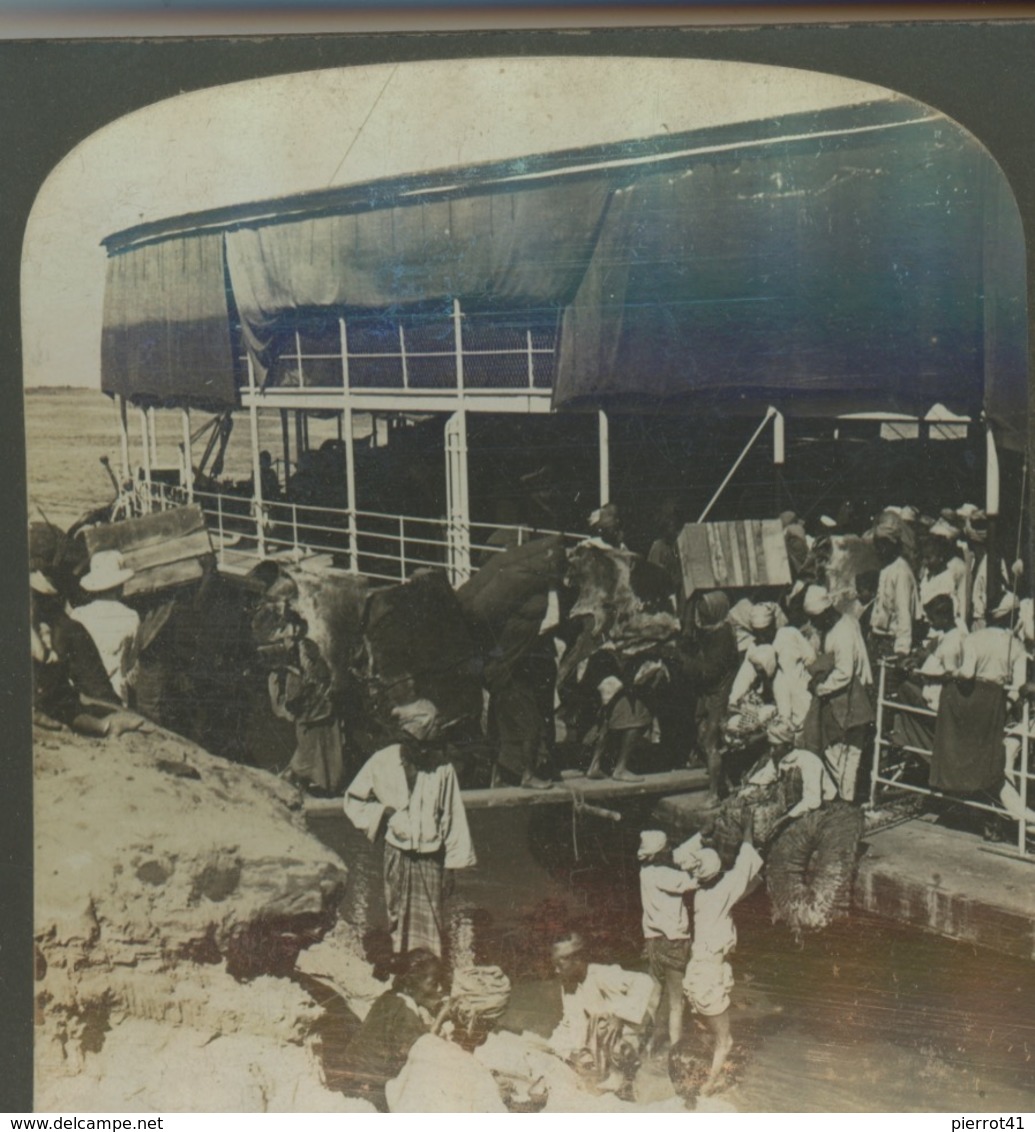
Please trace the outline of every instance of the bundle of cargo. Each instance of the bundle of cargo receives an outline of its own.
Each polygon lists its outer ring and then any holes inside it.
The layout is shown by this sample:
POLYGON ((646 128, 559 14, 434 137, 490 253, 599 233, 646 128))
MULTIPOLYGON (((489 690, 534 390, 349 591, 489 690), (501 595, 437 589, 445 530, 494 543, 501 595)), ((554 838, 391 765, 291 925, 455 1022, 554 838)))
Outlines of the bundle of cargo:
POLYGON ((370 593, 363 614, 363 629, 369 667, 368 675, 387 708, 423 697, 435 703, 444 722, 480 717, 482 702, 480 682, 481 657, 458 600, 442 571, 421 572, 405 583, 370 593))
POLYGON ((200 580, 204 573, 205 559, 212 559, 214 551, 200 505, 190 505, 113 523, 102 524, 84 529, 83 536, 90 556, 103 551, 118 550, 126 568, 132 569, 133 575, 123 586, 125 596, 152 594, 200 580))
POLYGON ((676 540, 682 568, 685 594, 690 598, 696 591, 749 589, 753 590, 790 585, 792 577, 786 542, 780 519, 686 524, 676 540))

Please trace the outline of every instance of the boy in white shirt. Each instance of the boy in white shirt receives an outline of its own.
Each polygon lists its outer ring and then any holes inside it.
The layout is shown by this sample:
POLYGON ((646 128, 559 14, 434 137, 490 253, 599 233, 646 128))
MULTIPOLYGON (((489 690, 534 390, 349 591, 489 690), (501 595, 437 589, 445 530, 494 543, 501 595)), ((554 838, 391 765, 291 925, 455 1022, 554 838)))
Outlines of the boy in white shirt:
POLYGON ((642 922, 650 973, 661 986, 668 1003, 668 1029, 671 1048, 681 1040, 684 1010, 682 982, 690 956, 691 933, 689 911, 684 900, 684 894, 697 888, 697 881, 688 873, 673 866, 667 853, 667 837, 661 830, 642 831, 638 857, 640 864, 640 886, 643 915, 642 922))
POLYGON ((714 1090, 732 1046, 729 1018, 730 992, 733 986, 733 974, 726 957, 736 948, 737 934, 732 915, 733 908, 750 890, 764 863, 753 845, 753 822, 751 808, 745 808, 741 847, 732 868, 723 872, 720 858, 714 850, 700 847, 699 836, 679 847, 673 855, 676 864, 690 873, 699 886, 694 898, 693 943, 683 986, 692 1007, 702 1018, 714 1041, 713 1057, 708 1079, 700 1093, 707 1095, 714 1090))

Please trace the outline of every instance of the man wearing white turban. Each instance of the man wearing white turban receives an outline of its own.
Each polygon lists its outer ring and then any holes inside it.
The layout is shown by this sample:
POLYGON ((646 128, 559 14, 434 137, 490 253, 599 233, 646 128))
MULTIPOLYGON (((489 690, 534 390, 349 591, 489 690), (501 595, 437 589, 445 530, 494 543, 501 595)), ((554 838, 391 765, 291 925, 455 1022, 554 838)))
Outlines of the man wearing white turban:
POLYGON ((855 778, 861 756, 866 728, 876 719, 871 699, 872 671, 858 621, 849 613, 841 613, 833 606, 829 593, 822 587, 810 586, 804 598, 804 610, 821 637, 821 654, 815 665, 814 699, 803 729, 802 746, 815 752, 824 752, 828 761, 835 769, 840 792, 847 801, 854 798, 855 778))
POLYGON ((440 957, 443 951, 445 871, 474 866, 476 860, 455 768, 442 758, 434 743, 440 727, 436 706, 424 699, 396 708, 393 714, 400 729, 399 742, 372 754, 345 793, 344 810, 351 823, 373 842, 383 836, 385 900, 397 954, 423 947, 440 957))

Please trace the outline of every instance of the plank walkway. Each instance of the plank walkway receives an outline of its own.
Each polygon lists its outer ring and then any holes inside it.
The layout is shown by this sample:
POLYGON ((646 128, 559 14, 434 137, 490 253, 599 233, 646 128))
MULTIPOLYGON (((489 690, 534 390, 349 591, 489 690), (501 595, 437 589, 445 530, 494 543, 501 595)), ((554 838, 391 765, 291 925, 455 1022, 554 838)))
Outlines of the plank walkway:
MULTIPOLYGON (((628 799, 707 790, 707 772, 702 768, 676 770, 644 775, 643 781, 635 783, 616 781, 612 779, 590 780, 581 774, 565 775, 562 782, 556 782, 551 790, 531 790, 513 786, 464 790, 461 795, 468 810, 567 804, 618 802, 628 799)), ((304 808, 307 814, 325 816, 342 812, 342 800, 338 798, 326 799, 306 798, 304 808)))

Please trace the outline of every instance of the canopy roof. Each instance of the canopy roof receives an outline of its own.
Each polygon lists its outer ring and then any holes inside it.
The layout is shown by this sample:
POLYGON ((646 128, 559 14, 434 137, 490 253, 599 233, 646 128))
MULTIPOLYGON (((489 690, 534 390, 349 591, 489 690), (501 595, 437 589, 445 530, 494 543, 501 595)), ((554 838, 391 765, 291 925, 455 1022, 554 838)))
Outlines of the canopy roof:
POLYGON ((229 406, 237 401, 230 328, 237 321, 260 377, 269 369, 276 331, 315 311, 403 310, 453 299, 485 311, 556 306, 561 312, 554 396, 556 408, 636 409, 663 403, 690 410, 705 400, 738 410, 772 403, 789 413, 813 415, 882 409, 921 414, 938 401, 961 413, 987 412, 1008 444, 1023 448, 1027 377, 1023 233, 1009 187, 989 155, 957 126, 908 99, 887 99, 394 178, 180 217, 119 232, 104 241, 110 254, 102 352, 103 389, 137 399, 229 406))

